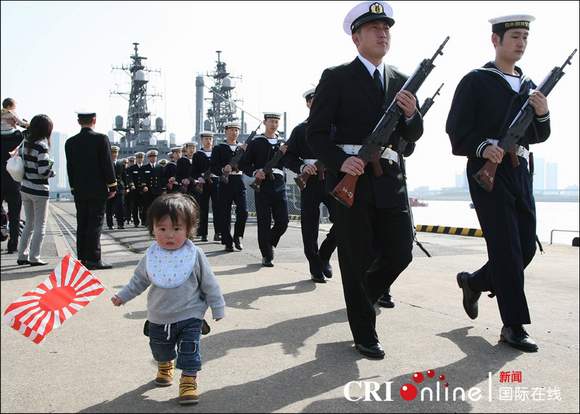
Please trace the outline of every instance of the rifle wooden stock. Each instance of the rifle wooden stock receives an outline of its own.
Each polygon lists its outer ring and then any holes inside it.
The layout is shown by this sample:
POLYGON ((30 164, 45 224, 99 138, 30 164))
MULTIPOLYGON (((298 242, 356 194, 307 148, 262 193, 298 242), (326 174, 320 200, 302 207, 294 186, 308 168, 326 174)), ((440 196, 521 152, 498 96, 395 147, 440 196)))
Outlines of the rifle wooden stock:
MULTIPOLYGON (((308 182, 312 175, 305 172, 303 172, 293 179, 301 191, 305 189, 308 182)), ((317 174, 320 182, 325 179, 325 167, 320 161, 316 161, 314 165, 315 165, 317 169, 317 174)))
POLYGON ((485 191, 490 192, 492 191, 494 186, 495 176, 498 164, 492 162, 488 160, 484 165, 477 173, 473 175, 474 180, 482 187, 485 191))
POLYGON ((359 177, 360 176, 353 176, 349 174, 345 174, 343 178, 335 187, 331 194, 336 200, 346 207, 351 208, 354 202, 354 198, 356 187, 359 177))

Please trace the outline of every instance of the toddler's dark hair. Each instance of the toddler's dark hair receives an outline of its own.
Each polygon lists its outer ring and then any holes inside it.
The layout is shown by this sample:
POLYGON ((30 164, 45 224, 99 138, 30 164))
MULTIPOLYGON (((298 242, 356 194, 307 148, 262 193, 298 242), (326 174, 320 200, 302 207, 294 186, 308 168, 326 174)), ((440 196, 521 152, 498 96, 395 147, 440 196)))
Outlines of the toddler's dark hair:
POLYGON ((172 193, 158 196, 153 202, 149 208, 147 213, 148 223, 148 227, 151 237, 153 233, 154 224, 162 219, 166 216, 170 217, 175 226, 180 218, 186 223, 188 238, 192 240, 195 236, 199 222, 199 206, 197 202, 192 196, 181 193, 172 193))

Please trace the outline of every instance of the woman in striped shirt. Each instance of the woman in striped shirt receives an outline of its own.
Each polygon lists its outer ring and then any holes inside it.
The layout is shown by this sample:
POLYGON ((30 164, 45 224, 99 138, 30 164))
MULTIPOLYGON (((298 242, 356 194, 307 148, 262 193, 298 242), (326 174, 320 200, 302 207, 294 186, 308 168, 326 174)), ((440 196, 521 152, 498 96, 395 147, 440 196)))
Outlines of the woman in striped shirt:
POLYGON ((23 157, 25 164, 25 174, 21 186, 21 195, 25 216, 26 223, 18 247, 18 257, 17 261, 18 265, 29 264, 33 266, 38 266, 48 264, 40 260, 40 253, 45 231, 48 212, 49 184, 48 179, 55 175, 52 169, 53 162, 49 158, 50 138, 53 127, 51 119, 46 115, 37 115, 30 121, 29 134, 23 143, 23 157))

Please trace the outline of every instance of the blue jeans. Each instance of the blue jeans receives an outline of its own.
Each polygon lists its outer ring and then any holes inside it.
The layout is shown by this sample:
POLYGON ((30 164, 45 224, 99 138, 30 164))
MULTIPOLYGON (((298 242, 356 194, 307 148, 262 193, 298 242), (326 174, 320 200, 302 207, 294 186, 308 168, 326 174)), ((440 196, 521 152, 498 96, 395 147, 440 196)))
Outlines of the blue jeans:
POLYGON ((165 325, 160 324, 150 323, 149 330, 150 345, 154 359, 159 362, 165 362, 174 360, 177 356, 176 368, 186 371, 201 371, 200 341, 202 320, 193 318, 165 325))

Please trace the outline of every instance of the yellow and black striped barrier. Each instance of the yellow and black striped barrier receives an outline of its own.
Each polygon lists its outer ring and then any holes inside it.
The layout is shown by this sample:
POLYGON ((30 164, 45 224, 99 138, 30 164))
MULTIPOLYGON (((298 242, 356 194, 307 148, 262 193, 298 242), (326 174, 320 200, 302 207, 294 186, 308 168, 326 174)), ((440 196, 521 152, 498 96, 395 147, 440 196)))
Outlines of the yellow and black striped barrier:
POLYGON ((416 225, 416 231, 419 232, 435 233, 474 237, 483 237, 483 233, 481 229, 466 228, 456 227, 451 227, 431 225, 416 225))

